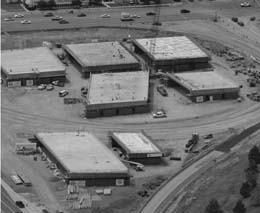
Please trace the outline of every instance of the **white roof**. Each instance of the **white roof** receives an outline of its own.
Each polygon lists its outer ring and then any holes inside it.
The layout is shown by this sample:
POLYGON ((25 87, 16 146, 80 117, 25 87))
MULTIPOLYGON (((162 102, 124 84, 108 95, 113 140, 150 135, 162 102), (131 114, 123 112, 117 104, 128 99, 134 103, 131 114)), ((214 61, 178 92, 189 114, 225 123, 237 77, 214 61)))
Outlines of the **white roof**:
POLYGON ((230 80, 213 71, 208 71, 210 72, 193 72, 175 73, 174 76, 182 83, 188 87, 191 91, 194 90, 204 90, 223 89, 237 88, 239 87, 237 84, 230 80))
POLYGON ((127 51, 122 45, 117 42, 102 42, 98 43, 90 43, 72 44, 66 45, 66 49, 76 58, 80 61, 82 67, 83 66, 101 66, 110 65, 131 64, 137 64, 139 63, 136 58, 127 51))
POLYGON ((149 71, 137 71, 135 72, 118 72, 114 73, 92 74, 91 76, 90 83, 90 87, 88 97, 88 104, 96 104, 119 103, 132 102, 143 101, 147 101, 148 97, 149 81, 149 71))
POLYGON ((123 145, 127 148, 130 153, 150 153, 161 152, 150 140, 150 139, 146 137, 143 133, 131 133, 117 132, 113 132, 113 134, 120 142, 123 145))
POLYGON ((53 52, 46 47, 37 47, 35 48, 19 49, 11 50, 7 50, 1 51, 1 61, 2 65, 1 65, 5 72, 10 75, 15 74, 39 73, 57 71, 61 71, 65 72, 65 67, 61 62, 54 54, 53 52))
POLYGON ((91 134, 86 132, 81 132, 78 136, 78 132, 69 132, 65 133, 39 133, 35 135, 43 144, 59 161, 70 173, 127 173, 128 171, 127 167, 102 143, 96 137, 91 134))
MULTIPOLYGON (((175 37, 170 37, 156 38, 155 40, 155 44, 154 53, 152 54, 156 61, 157 60, 163 60, 178 59, 191 58, 195 58, 208 57, 208 55, 203 51, 195 44, 188 38, 185 36, 177 36, 175 37)), ((142 39, 136 39, 136 43, 144 49, 145 51, 150 53, 151 49, 151 41, 154 41, 154 38, 146 38, 142 39)))

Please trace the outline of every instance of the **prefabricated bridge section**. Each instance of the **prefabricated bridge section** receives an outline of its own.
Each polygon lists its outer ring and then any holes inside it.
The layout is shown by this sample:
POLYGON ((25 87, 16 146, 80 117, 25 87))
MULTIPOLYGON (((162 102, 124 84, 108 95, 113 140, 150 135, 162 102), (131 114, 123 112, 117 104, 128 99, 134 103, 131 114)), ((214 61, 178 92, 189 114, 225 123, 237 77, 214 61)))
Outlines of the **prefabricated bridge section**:
POLYGON ((193 102, 201 102, 217 100, 230 99, 235 99, 239 97, 240 86, 235 83, 227 78, 222 76, 216 72, 212 71, 208 71, 204 72, 196 72, 174 73, 167 73, 167 75, 172 82, 182 87, 183 90, 186 96, 190 97, 193 102))
POLYGON ((101 142, 92 134, 85 132, 57 132, 53 133, 38 133, 35 135, 46 154, 57 163, 58 168, 65 174, 68 181, 75 180, 80 180, 85 181, 85 186, 102 186, 111 185, 120 186, 129 185, 130 177, 128 171, 128 169, 120 160, 106 145, 101 142))

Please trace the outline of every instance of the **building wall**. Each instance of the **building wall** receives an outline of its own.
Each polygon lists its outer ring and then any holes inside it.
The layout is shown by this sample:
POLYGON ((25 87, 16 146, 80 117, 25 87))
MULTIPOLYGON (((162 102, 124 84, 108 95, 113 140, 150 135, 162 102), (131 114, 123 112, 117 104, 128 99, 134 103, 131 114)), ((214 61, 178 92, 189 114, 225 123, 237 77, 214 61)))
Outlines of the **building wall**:
POLYGON ((195 96, 191 96, 191 99, 192 101, 197 103, 202 102, 208 101, 221 100, 235 99, 239 97, 239 93, 238 92, 236 93, 225 93, 219 94, 205 95, 195 96), (204 101, 199 101, 199 99, 203 100, 204 101))
POLYGON ((86 179, 85 184, 85 186, 126 186, 130 184, 130 178, 128 177, 126 178, 97 178, 89 179, 91 178, 86 179), (122 182, 123 179, 123 185, 120 185, 122 182))

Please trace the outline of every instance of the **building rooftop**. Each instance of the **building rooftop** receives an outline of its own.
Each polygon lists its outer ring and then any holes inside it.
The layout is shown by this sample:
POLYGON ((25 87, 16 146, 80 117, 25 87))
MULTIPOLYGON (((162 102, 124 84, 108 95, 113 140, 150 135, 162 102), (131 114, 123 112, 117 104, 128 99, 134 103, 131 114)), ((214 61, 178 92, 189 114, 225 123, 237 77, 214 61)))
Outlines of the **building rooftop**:
POLYGON ((54 54, 53 52, 46 47, 37 47, 35 48, 8 50, 1 51, 1 61, 2 65, 1 66, 4 71, 7 75, 17 75, 22 74, 39 73, 40 75, 44 73, 48 73, 56 71, 57 72, 61 72, 65 75, 65 67, 60 61, 54 54))
POLYGON ((56 158, 63 166, 69 173, 128 173, 128 168, 110 151, 108 147, 98 140, 96 137, 89 133, 85 132, 80 132, 78 135, 78 132, 68 132, 66 133, 37 133, 36 136, 39 141, 47 148, 50 153, 56 157, 56 158))
MULTIPOLYGON (((204 58, 209 56, 203 51, 194 43, 188 38, 185 36, 177 36, 175 37, 168 37, 156 38, 156 45, 154 49, 154 54, 153 52, 152 57, 156 60, 166 60, 195 58, 204 58)), ((145 38, 143 39, 136 39, 135 42, 142 50, 150 54, 150 50, 151 41, 155 38, 145 38)))
POLYGON ((183 86, 191 92, 191 93, 200 91, 201 92, 206 91, 210 91, 231 90, 239 90, 239 85, 238 85, 232 81, 222 76, 216 72, 212 71, 207 71, 209 72, 188 72, 171 74, 169 73, 167 74, 170 78, 174 80, 183 86))
POLYGON ((113 73, 93 74, 91 75, 90 82, 88 98, 87 102, 89 105, 94 104, 105 104, 118 103, 141 102, 147 102, 148 98, 149 82, 149 71, 135 71, 133 72, 119 72, 113 73))
POLYGON ((88 67, 97 66, 113 65, 128 64, 137 64, 139 63, 137 59, 125 49, 122 45, 115 41, 116 42, 108 42, 92 43, 88 43, 74 44, 66 45, 66 50, 76 58, 82 66, 88 67))
POLYGON ((118 142, 130 153, 161 153, 161 152, 157 146, 153 144, 151 140, 141 132, 136 133, 130 132, 114 132, 113 131, 112 136, 118 142))

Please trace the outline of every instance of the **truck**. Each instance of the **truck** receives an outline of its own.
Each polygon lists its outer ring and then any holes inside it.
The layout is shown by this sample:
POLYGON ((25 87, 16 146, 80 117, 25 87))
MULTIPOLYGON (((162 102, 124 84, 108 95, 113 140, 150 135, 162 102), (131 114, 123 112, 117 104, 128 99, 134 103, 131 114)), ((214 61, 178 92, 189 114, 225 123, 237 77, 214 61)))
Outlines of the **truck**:
POLYGON ((185 152, 188 153, 192 152, 193 150, 193 149, 199 141, 199 135, 198 133, 194 133, 193 132, 192 137, 185 146, 185 152))
POLYGON ((133 21, 134 20, 130 14, 131 13, 122 12, 121 15, 121 21, 133 21))

